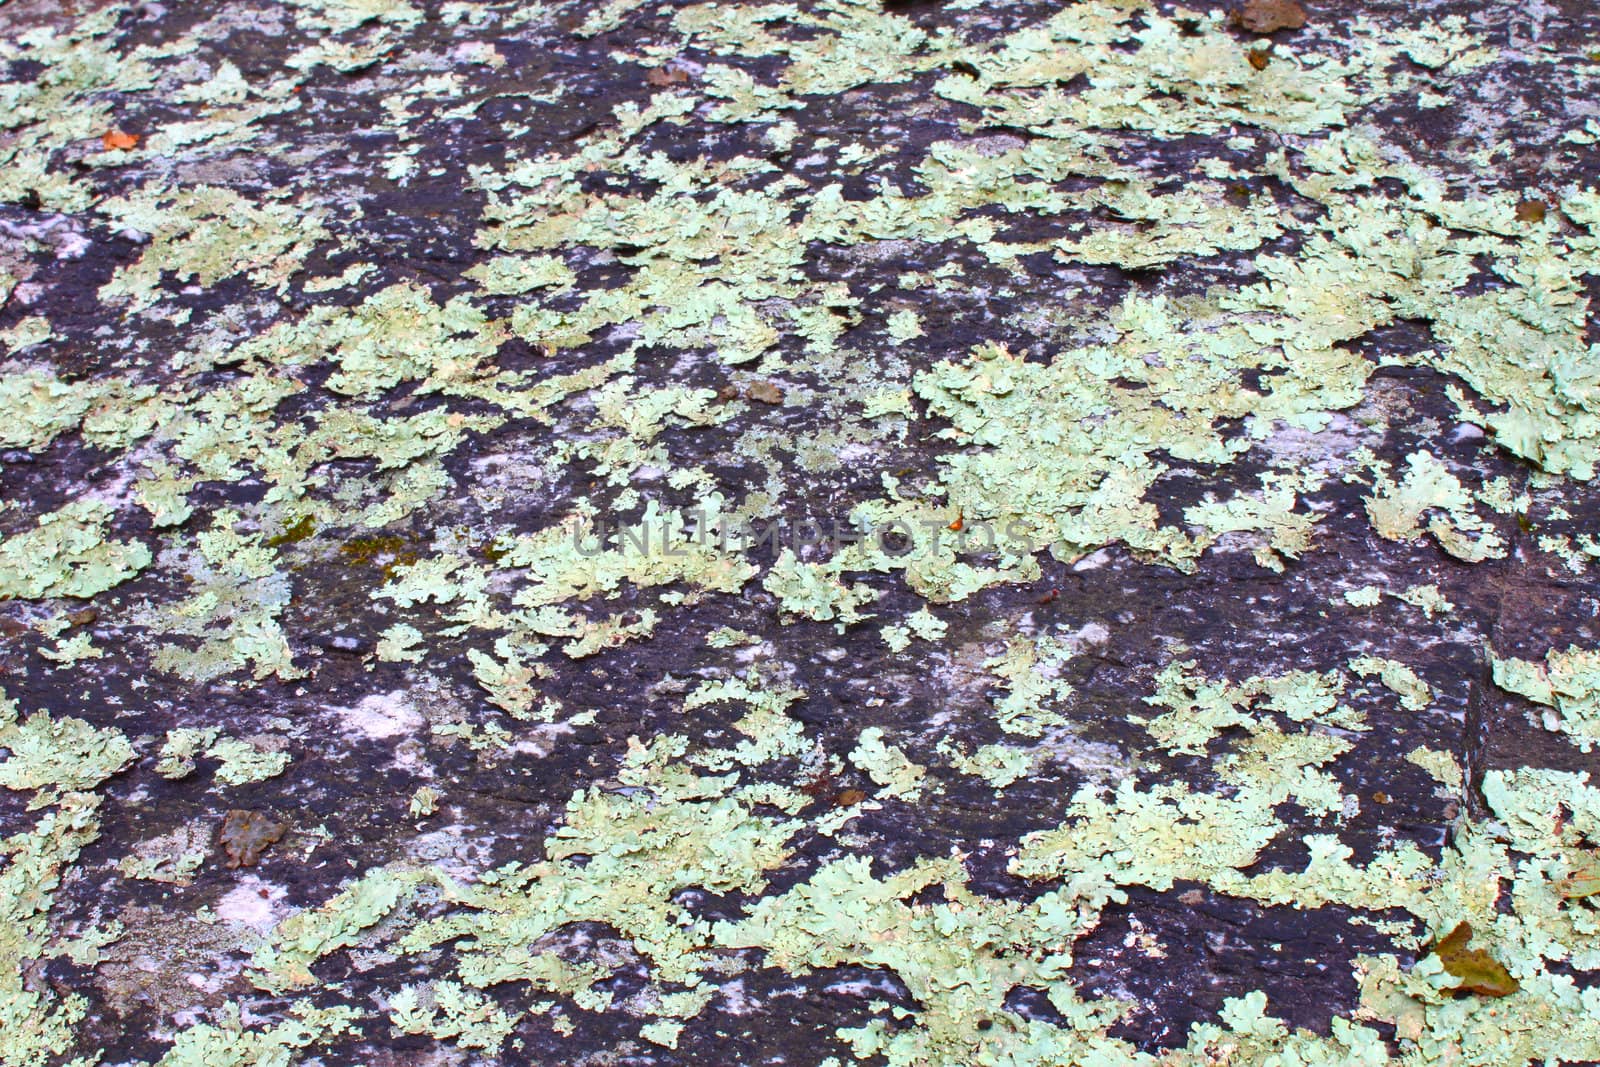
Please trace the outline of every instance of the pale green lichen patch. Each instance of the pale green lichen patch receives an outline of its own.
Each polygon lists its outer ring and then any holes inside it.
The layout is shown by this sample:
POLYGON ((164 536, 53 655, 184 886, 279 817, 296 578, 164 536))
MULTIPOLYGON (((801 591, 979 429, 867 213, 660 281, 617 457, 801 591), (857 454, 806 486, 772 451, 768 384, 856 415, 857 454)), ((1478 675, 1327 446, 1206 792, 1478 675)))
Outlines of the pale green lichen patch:
POLYGON ((295 273, 314 244, 327 235, 318 216, 306 214, 289 205, 269 201, 255 206, 227 188, 202 186, 174 191, 155 188, 101 203, 99 209, 119 226, 150 235, 151 243, 136 264, 121 269, 100 291, 101 299, 142 308, 161 298, 157 288, 167 276, 180 283, 193 282, 206 287, 238 274, 247 274, 253 284, 264 287, 282 286, 295 273))
POLYGON ((1238 684, 1209 680, 1197 671, 1196 661, 1170 663, 1156 678, 1157 690, 1146 702, 1169 709, 1144 723, 1146 730, 1172 754, 1204 754, 1212 740, 1233 728, 1277 730, 1253 712, 1258 701, 1261 710, 1280 713, 1290 722, 1330 725, 1351 731, 1365 729, 1364 719, 1356 712, 1338 702, 1346 684, 1336 671, 1322 674, 1299 670, 1274 677, 1255 677, 1238 684))
POLYGON ((546 287, 564 288, 573 282, 575 276, 560 260, 550 256, 532 257, 502 256, 491 259, 485 263, 466 272, 466 276, 475 279, 489 293, 499 295, 515 295, 546 287))
POLYGON ((171 641, 156 650, 153 659, 157 666, 187 679, 208 679, 249 666, 257 679, 275 675, 286 680, 302 676, 279 620, 291 597, 288 579, 275 568, 276 554, 258 532, 240 533, 242 516, 229 508, 214 512, 211 525, 181 550, 191 570, 193 592, 185 599, 164 607, 156 617, 159 627, 170 634, 197 639, 199 643, 171 641))
POLYGON ((854 857, 825 866, 812 879, 783 895, 763 901, 740 923, 718 925, 718 941, 735 947, 762 947, 770 964, 800 973, 845 964, 888 969, 907 985, 918 1006, 913 1027, 894 1027, 882 1019, 841 1032, 859 1058, 882 1056, 890 1064, 972 1061, 996 1036, 1041 1054, 1034 1062, 1130 1053, 1126 1045, 1096 1033, 1120 1014, 1115 1003, 1079 1001, 1065 978, 1071 962, 1069 945, 1082 930, 1080 914, 1056 894, 1047 894, 1032 905, 990 900, 968 890, 959 864, 950 860, 927 860, 885 879, 874 878, 865 857, 854 857), (1039 988, 1072 1023, 1068 1028, 1026 1020, 1004 1007, 1005 997, 1019 984, 1039 988), (943 899, 936 903, 909 902, 910 897, 934 888, 943 899))
POLYGON ((77 426, 93 400, 93 391, 64 383, 46 371, 8 367, 0 384, 0 402, 9 417, 0 429, 0 445, 7 447, 22 447, 35 451, 40 450, 58 435, 77 426))
POLYGON ((563 825, 545 842, 549 859, 534 865, 517 864, 486 874, 473 885, 446 883, 441 891, 456 908, 445 917, 420 923, 401 940, 400 948, 411 953, 447 941, 460 941, 460 979, 476 989, 513 981, 527 982, 535 989, 575 996, 579 1005, 596 1010, 608 1004, 611 995, 593 987, 610 972, 601 963, 565 961, 542 941, 572 922, 603 922, 617 929, 651 965, 660 982, 693 984, 711 962, 709 928, 673 900, 678 890, 695 885, 713 892, 758 891, 766 874, 787 858, 786 841, 799 827, 790 821, 755 814, 752 808, 763 801, 762 789, 737 786, 738 775, 700 776, 677 763, 687 747, 682 738, 662 737, 647 746, 634 741, 619 777, 627 793, 580 790, 570 801, 563 825))
POLYGON ((424 818, 435 813, 438 809, 439 793, 434 788, 427 786, 421 786, 414 792, 408 804, 408 813, 414 818, 424 818))
POLYGON ((0 936, 0 1061, 11 1067, 19 1067, 71 1054, 77 1043, 77 1030, 89 1008, 86 998, 75 994, 59 998, 48 991, 31 988, 25 973, 44 958, 51 940, 48 917, 52 905, 51 894, 58 888, 65 869, 77 859, 81 849, 98 836, 97 799, 89 794, 73 793, 63 797, 59 808, 41 818, 32 828, 0 838, 5 864, 0 870, 0 915, 4 920, 4 932, 0 936))
POLYGON ((8 758, 0 766, 0 785, 12 790, 35 790, 34 807, 56 802, 57 790, 87 791, 126 766, 134 758, 134 750, 125 737, 117 730, 96 728, 80 719, 67 717, 55 718, 38 711, 22 719, 16 706, 0 691, 0 748, 8 751, 8 758))
POLYGON ((122 583, 149 565, 153 555, 143 542, 108 539, 107 526, 113 513, 109 505, 98 501, 87 500, 72 503, 41 518, 35 527, 0 540, 0 598, 91 597, 122 583))
POLYGON ((254 0, 187 15, 150 4, 0 6, 0 672, 17 703, 0 696, 0 1065, 653 1061, 1057 1065, 1517 1064, 1600 1060, 1600 792, 1577 767, 1600 736, 1592 596, 1600 406, 1592 301, 1600 257, 1588 48, 1571 5, 1536 5, 1503 34, 1477 0, 1436 0, 1382 15, 1255 0, 1230 13, 1120 0, 1053 5, 826 3, 419 4, 409 0, 254 0), (853 523, 859 539, 722 541, 716 526, 820 518, 853 523), (1492 657, 1495 682, 1538 706, 1531 726, 1478 684, 1484 641, 1544 658, 1492 657))
POLYGON ((293 1003, 282 1022, 262 1027, 247 1027, 236 1005, 217 1023, 200 1023, 181 1031, 171 1049, 157 1062, 157 1067, 263 1067, 294 1062, 300 1051, 337 1035, 353 1031, 358 1014, 352 1007, 318 1008, 306 1001, 293 1003))
POLYGON ((327 954, 357 944, 366 929, 379 922, 405 900, 421 877, 417 873, 380 871, 370 873, 319 908, 300 912, 278 924, 262 947, 256 951, 251 960, 250 978, 260 989, 275 992, 316 984, 310 966, 327 954))
POLYGON ((449 1040, 463 1048, 482 1049, 490 1053, 498 1052, 516 1027, 518 1021, 484 994, 453 981, 442 980, 422 984, 406 986, 389 999, 388 1010, 391 1021, 397 1029, 409 1034, 426 1034, 440 1040, 449 1040))
POLYGON ((189 885, 211 852, 213 835, 210 827, 190 824, 168 833, 137 842, 129 855, 119 860, 117 868, 125 877, 180 885, 189 885))
POLYGON ((239 785, 264 780, 283 773, 290 761, 289 753, 282 751, 273 751, 244 739, 221 737, 219 729, 211 728, 198 729, 187 728, 170 731, 158 754, 156 772, 167 778, 178 779, 195 772, 197 757, 221 761, 215 772, 215 780, 222 785, 239 785))
POLYGON ((1024 748, 1004 744, 983 745, 969 754, 941 751, 951 757, 951 764, 962 773, 981 777, 998 791, 1026 778, 1036 765, 1036 757, 1024 748))
POLYGON ((1600 652, 1571 646, 1564 650, 1550 649, 1542 663, 1513 658, 1493 658, 1494 681, 1504 688, 1525 697, 1546 709, 1540 717, 1545 728, 1567 735, 1583 752, 1590 752, 1600 740, 1600 652))
POLYGON ((850 753, 851 761, 868 775, 880 788, 882 797, 915 800, 920 794, 926 769, 912 761, 901 749, 883 741, 883 730, 873 727, 862 732, 856 746, 850 753))
POLYGON ((763 588, 779 598, 784 610, 818 621, 831 621, 837 619, 842 623, 851 623, 863 618, 858 609, 874 599, 875 595, 871 590, 851 587, 830 573, 830 569, 824 565, 798 560, 791 550, 785 548, 763 582, 763 588))
POLYGON ((1459 480, 1428 452, 1417 452, 1408 457, 1406 474, 1398 485, 1383 466, 1376 471, 1373 495, 1366 501, 1367 512, 1379 534, 1394 541, 1414 541, 1425 531, 1437 539, 1444 549, 1459 558, 1472 562, 1505 554, 1503 541, 1473 509, 1474 500, 1459 480))
POLYGON ((1349 665, 1352 671, 1363 677, 1377 677, 1384 686, 1400 696, 1402 706, 1409 710, 1423 710, 1429 706, 1433 697, 1431 687, 1404 663, 1384 657, 1365 655, 1351 660, 1349 665))
POLYGON ((75 993, 63 996, 34 984, 27 976, 55 951, 58 942, 50 923, 53 895, 82 850, 99 836, 99 797, 90 791, 123 769, 135 756, 131 745, 117 730, 96 728, 76 718, 53 718, 40 711, 20 720, 18 708, 0 690, 0 787, 34 791, 29 809, 51 808, 27 826, 0 838, 0 1008, 0 1063, 18 1067, 70 1055, 77 1044, 77 1029, 88 1012, 88 1000, 75 993))
POLYGON ((1011 640, 1005 653, 983 664, 997 679, 1003 694, 993 703, 998 723, 1005 732, 1036 738, 1048 728, 1062 725, 1067 721, 1059 709, 1060 703, 1072 697, 1073 687, 1060 676, 1060 667, 1071 655, 1070 649, 1055 639, 1047 636, 1032 640, 1020 637, 1011 640))

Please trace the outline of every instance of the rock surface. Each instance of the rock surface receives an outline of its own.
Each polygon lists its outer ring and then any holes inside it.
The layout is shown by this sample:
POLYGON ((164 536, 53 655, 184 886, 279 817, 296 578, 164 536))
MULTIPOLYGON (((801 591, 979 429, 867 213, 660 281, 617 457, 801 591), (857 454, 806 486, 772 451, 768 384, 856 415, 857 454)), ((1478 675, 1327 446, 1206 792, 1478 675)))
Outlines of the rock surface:
POLYGON ((266 0, 218 4, 10 1, 0 19, 0 1065, 103 1064, 1520 1064, 1600 1061, 1600 332, 1600 13, 1583 0, 1256 3, 1236 12, 1136 1, 727 3, 266 0))

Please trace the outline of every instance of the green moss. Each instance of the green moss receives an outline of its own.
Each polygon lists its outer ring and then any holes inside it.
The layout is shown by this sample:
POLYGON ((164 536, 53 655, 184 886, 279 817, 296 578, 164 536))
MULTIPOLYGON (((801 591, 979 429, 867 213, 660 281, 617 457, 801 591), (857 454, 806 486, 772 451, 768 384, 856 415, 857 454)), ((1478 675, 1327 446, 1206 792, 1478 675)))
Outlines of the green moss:
POLYGON ((303 515, 283 528, 281 532, 268 538, 263 543, 269 547, 277 547, 287 544, 294 544, 310 538, 316 533, 317 525, 315 518, 310 515, 303 515))
POLYGON ((385 580, 391 579, 403 570, 419 562, 421 557, 412 539, 401 535, 373 535, 348 539, 339 546, 339 555, 350 565, 359 567, 378 568, 385 580))

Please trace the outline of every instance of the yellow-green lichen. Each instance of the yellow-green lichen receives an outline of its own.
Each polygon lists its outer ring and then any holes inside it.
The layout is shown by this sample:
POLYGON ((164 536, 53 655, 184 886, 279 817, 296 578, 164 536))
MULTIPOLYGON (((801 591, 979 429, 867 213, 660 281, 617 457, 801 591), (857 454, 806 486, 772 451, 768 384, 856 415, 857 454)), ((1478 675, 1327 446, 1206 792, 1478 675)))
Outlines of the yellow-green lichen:
POLYGON ((149 565, 153 557, 148 547, 138 541, 109 540, 105 531, 113 513, 110 506, 97 500, 80 500, 42 517, 33 528, 0 540, 0 598, 91 597, 119 585, 149 565))
POLYGON ((1600 740, 1600 652, 1569 645, 1565 650, 1550 649, 1542 663, 1514 658, 1493 657, 1493 676, 1497 684, 1542 706, 1541 721, 1546 729, 1564 734, 1583 752, 1590 752, 1600 740))

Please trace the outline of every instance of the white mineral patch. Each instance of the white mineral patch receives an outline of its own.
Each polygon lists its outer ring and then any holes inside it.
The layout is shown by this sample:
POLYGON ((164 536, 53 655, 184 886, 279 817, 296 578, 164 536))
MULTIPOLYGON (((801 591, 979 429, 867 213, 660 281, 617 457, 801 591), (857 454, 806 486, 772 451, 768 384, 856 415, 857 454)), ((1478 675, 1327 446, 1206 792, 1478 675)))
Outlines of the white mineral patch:
POLYGON ((352 707, 334 707, 330 709, 338 713, 347 728, 373 739, 382 739, 417 733, 424 724, 424 717, 408 700, 404 691, 398 690, 384 694, 374 694, 364 697, 352 707))
POLYGON ((215 909, 217 916, 231 925, 248 927, 261 934, 266 934, 280 921, 286 910, 280 905, 286 893, 283 888, 263 881, 253 876, 246 876, 241 883, 222 898, 215 909))

